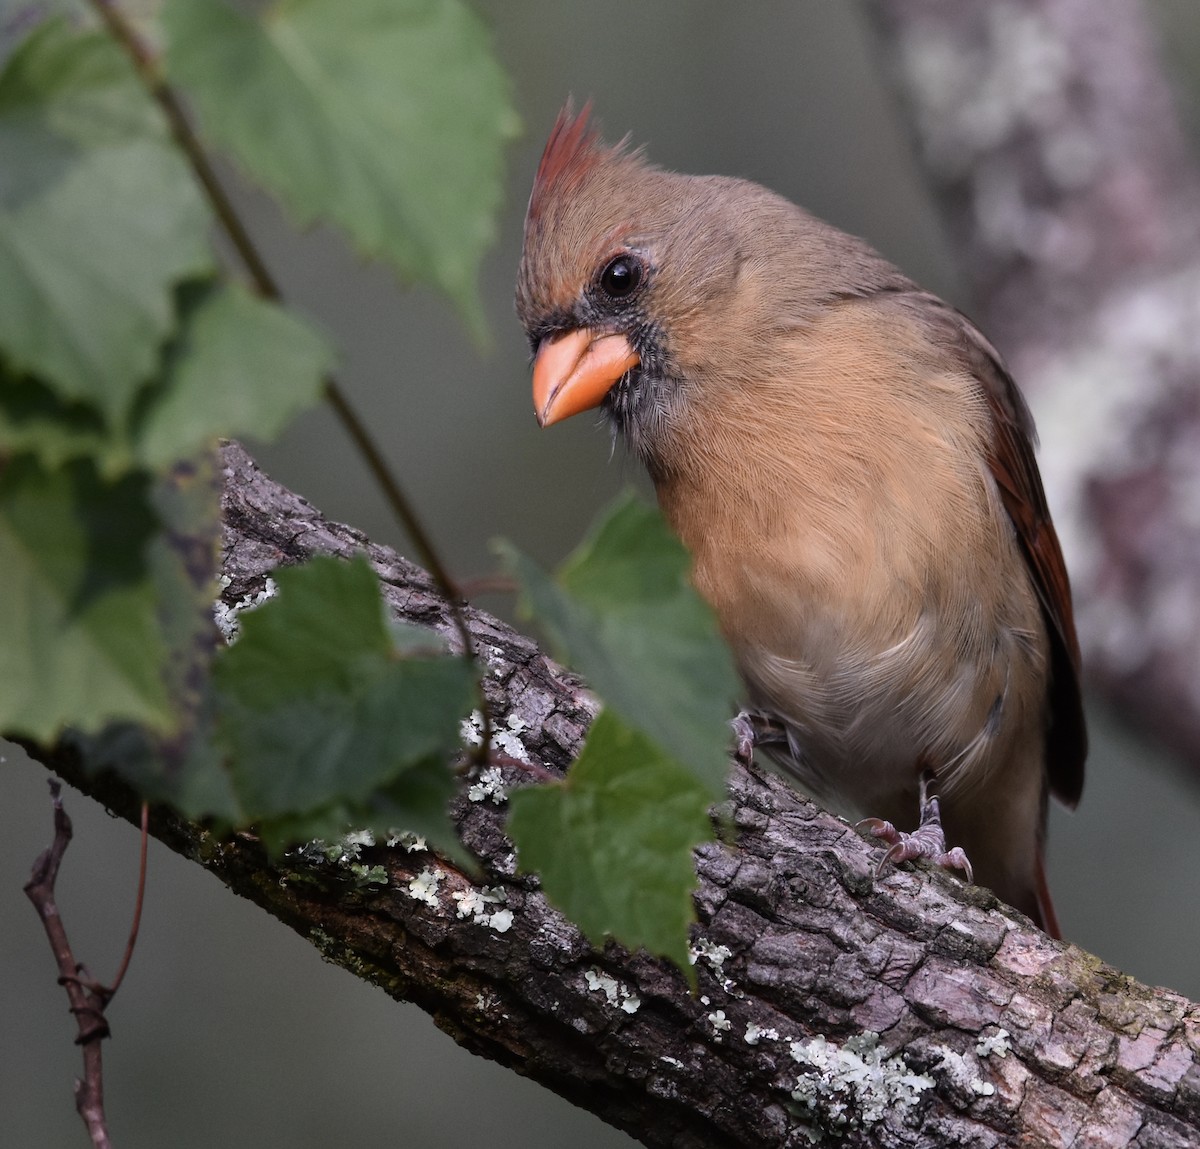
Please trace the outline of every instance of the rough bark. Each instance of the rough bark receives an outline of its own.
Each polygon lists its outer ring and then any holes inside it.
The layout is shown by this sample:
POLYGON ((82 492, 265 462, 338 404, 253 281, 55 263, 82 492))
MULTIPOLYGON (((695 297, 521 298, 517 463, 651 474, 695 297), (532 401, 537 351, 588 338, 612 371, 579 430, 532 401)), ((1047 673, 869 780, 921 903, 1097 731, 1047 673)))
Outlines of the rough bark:
POLYGON ((977 319, 1005 354, 1019 382, 1035 397, 1044 446, 1041 463, 1071 568, 1088 677, 1146 731, 1178 751, 1200 772, 1200 431, 1200 172, 1179 124, 1145 10, 1129 0, 869 0, 888 61, 908 104, 918 148, 958 253, 977 319))
MULTIPOLYGON (((151 820, 154 834, 309 939, 330 960, 427 1010, 461 1045, 525 1073, 652 1146, 787 1146, 808 1144, 811 1130, 846 1145, 1186 1146, 1200 1142, 1200 1009, 1174 993, 1146 988, 1074 947, 1051 941, 987 893, 930 870, 907 868, 873 879, 880 850, 774 778, 735 768, 725 817, 726 841, 698 851, 697 994, 673 967, 611 944, 600 954, 543 898, 534 879, 517 873, 500 803, 459 798, 455 819, 481 870, 469 874, 425 852, 378 845, 351 859, 304 851, 273 866, 249 833, 224 841, 162 810, 151 820), (868 1070, 846 1050, 867 1031, 878 1033, 887 1063, 868 1070), (792 1096, 804 1076, 815 1099, 811 1110, 792 1096), (861 1089, 868 1078, 884 1091, 884 1103, 861 1089), (809 1061, 796 1060, 792 1042, 810 1049, 809 1061), (933 1084, 924 1090, 911 1083, 924 1073, 933 1084), (1012 1051, 987 1053, 989 1038, 1012 1051), (838 1124, 857 1114, 861 1128, 838 1124)), ((271 569, 318 554, 368 553, 398 616, 453 631, 427 574, 349 528, 327 522, 312 507, 262 474, 238 446, 224 449, 227 600, 258 590, 271 569)), ((580 744, 594 708, 579 683, 508 626, 472 608, 469 623, 487 665, 487 690, 500 730, 534 762, 561 771, 580 744)), ((112 779, 86 779, 67 755, 41 754, 71 781, 129 818, 137 816, 137 798, 112 779)), ((516 764, 502 768, 506 786, 522 785, 530 776, 516 764)))

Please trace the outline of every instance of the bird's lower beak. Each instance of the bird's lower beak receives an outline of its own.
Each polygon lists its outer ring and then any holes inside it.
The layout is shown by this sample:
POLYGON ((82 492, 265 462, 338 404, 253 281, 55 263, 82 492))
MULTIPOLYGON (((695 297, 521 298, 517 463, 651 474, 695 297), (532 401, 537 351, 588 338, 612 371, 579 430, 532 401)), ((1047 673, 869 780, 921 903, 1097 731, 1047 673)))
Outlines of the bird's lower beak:
POLYGON ((542 341, 535 358, 533 369, 533 394, 536 417, 542 427, 558 422, 578 413, 598 406, 608 392, 624 374, 639 364, 640 358, 624 335, 599 335, 587 328, 579 328, 542 341))

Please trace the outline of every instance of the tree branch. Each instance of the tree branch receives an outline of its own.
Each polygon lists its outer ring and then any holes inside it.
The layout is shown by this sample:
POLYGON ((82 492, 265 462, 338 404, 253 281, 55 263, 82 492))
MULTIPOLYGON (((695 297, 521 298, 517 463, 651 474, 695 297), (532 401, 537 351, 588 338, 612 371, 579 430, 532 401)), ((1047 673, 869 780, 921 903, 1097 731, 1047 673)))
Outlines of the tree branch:
MULTIPOLYGON (((308 849, 273 867, 251 834, 224 842, 162 810, 153 811, 151 832, 309 939, 330 960, 424 1008, 461 1044, 530 1076, 652 1146, 785 1146, 807 1144, 805 1128, 844 1132, 844 1145, 1125 1145, 1137 1134, 1159 1146, 1193 1144, 1200 1126, 1200 1008, 1169 992, 1149 990, 1074 947, 1052 942, 986 892, 921 868, 872 878, 879 851, 776 779, 738 768, 723 823, 731 840, 698 851, 697 995, 671 966, 612 944, 597 954, 515 866, 501 804, 460 796, 454 813, 464 840, 480 860, 480 873, 467 874, 428 853, 378 845, 336 857, 308 849), (879 1032, 888 1061, 856 1046, 865 1031, 879 1032), (857 1113, 862 1129, 838 1126, 857 1113)), ((386 597, 398 616, 448 632, 454 626, 428 575, 355 531, 326 521, 312 507, 261 474, 239 446, 225 447, 225 564, 230 602, 259 587, 273 567, 319 554, 367 553, 383 579, 386 597)), ((577 680, 546 658, 531 639, 473 609, 468 616, 477 648, 488 662, 487 691, 510 755, 562 771, 577 749, 595 708, 577 680)), ((137 797, 111 778, 88 779, 66 753, 31 750, 71 780, 132 821, 138 815, 137 797)), ((499 768, 507 787, 529 781, 520 763, 499 768)))

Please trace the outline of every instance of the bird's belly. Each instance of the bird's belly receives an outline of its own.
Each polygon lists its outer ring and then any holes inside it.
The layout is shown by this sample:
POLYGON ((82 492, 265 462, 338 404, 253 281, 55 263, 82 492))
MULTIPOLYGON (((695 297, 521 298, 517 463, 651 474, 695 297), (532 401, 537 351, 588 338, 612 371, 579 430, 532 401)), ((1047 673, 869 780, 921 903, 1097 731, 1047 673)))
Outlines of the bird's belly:
POLYGON ((890 816, 893 810, 911 818, 917 779, 923 768, 935 771, 942 794, 965 793, 978 788, 1009 755, 1022 727, 1034 719, 1035 695, 1028 689, 1032 678, 1044 690, 1044 644, 1025 627, 980 625, 979 613, 916 610, 899 640, 883 641, 858 619, 825 607, 812 606, 798 629, 793 618, 787 643, 757 642, 736 645, 735 652, 754 705, 781 720, 789 733, 790 751, 780 759, 807 789, 846 816, 890 816))
MULTIPOLYGON (((1002 773, 1023 737, 1044 732, 1049 652, 1043 615, 1016 537, 989 476, 973 464, 960 466, 951 442, 928 443, 920 425, 895 418, 912 450, 920 479, 899 466, 864 468, 865 447, 851 434, 798 453, 808 468, 784 467, 769 483, 741 481, 738 471, 710 489, 691 476, 659 484, 659 496, 670 521, 693 556, 693 583, 714 609, 734 652, 753 705, 782 721, 796 752, 788 767, 813 794, 843 813, 890 817, 893 810, 915 811, 916 780, 927 767, 938 775, 941 795, 984 799, 987 780, 1002 773), (809 479, 822 466, 829 491, 810 489, 809 479)), ((807 433, 812 421, 796 424, 807 433)))

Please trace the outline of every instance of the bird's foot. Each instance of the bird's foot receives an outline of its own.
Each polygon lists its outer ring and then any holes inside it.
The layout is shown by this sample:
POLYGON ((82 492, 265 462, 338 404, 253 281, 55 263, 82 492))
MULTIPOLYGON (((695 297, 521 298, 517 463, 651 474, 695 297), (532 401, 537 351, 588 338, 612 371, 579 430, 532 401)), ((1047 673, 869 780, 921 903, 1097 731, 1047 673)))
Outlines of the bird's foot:
POLYGON ((788 742, 786 729, 781 723, 759 712, 743 709, 731 721, 735 743, 735 755, 738 761, 747 766, 752 763, 755 746, 788 742))
POLYGON ((921 820, 917 829, 910 833, 901 832, 889 821, 877 818, 868 818, 857 823, 857 828, 863 828, 890 846, 877 867, 876 878, 880 877, 887 863, 898 864, 905 861, 923 859, 941 867, 961 871, 969 882, 973 882, 973 873, 970 861, 961 847, 947 848, 940 816, 940 806, 936 796, 928 793, 929 775, 927 771, 921 776, 920 791, 921 820))
POLYGON ((734 734, 735 756, 739 762, 746 766, 751 764, 756 743, 754 719, 750 712, 742 710, 730 722, 734 734))

